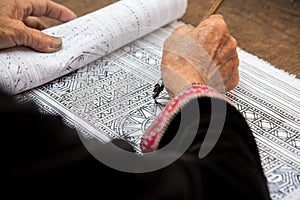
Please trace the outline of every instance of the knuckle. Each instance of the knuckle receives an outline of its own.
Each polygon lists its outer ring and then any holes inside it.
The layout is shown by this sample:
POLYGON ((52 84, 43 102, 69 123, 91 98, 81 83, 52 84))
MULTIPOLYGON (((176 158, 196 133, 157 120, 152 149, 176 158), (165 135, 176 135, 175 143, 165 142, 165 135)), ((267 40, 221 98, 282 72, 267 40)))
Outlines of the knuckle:
POLYGON ((205 30, 206 34, 211 37, 218 39, 220 39, 227 36, 229 34, 228 31, 227 25, 223 18, 224 17, 215 16, 211 16, 211 17, 207 19, 207 21, 202 24, 203 30, 205 30))
POLYGON ((216 14, 217 15, 213 15, 209 18, 211 25, 215 28, 221 29, 223 30, 227 30, 227 25, 222 15, 216 14))
POLYGON ((9 32, 11 37, 14 41, 16 44, 17 45, 23 45, 25 42, 27 38, 27 37, 24 31, 24 26, 25 26, 23 22, 19 21, 15 20, 17 21, 14 21, 14 22, 10 24, 10 32, 9 32))
POLYGON ((234 37, 230 36, 231 45, 235 48, 237 47, 237 41, 234 37))

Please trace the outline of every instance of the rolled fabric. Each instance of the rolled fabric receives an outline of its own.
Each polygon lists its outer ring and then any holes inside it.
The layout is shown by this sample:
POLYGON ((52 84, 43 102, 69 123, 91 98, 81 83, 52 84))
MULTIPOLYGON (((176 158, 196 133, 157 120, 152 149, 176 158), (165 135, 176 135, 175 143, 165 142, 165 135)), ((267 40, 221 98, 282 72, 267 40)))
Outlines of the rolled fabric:
POLYGON ((63 42, 62 50, 54 53, 45 53, 37 52, 25 47, 16 47, 0 51, 0 88, 9 94, 17 94, 41 85, 67 74, 91 62, 96 60, 137 39, 181 17, 185 12, 187 5, 187 0, 169 0, 165 1, 157 0, 122 0, 66 23, 46 29, 42 32, 54 36, 61 37, 63 42))

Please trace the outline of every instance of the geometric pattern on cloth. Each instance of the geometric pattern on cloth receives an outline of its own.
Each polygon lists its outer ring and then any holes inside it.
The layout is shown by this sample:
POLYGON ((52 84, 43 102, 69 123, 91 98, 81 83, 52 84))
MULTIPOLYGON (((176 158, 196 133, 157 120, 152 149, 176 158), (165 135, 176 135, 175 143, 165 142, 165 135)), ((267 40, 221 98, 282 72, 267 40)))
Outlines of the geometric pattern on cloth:
MULTIPOLYGON (((154 32, 123 47, 116 51, 65 76, 32 90, 16 95, 20 102, 34 100, 42 113, 61 115, 65 123, 75 128, 82 134, 88 137, 95 137, 104 142, 108 141, 114 138, 121 138, 131 143, 139 154, 139 144, 142 136, 168 101, 167 91, 163 91, 158 100, 162 104, 155 104, 152 97, 153 87, 160 78, 160 68, 161 54, 164 41, 179 23, 175 23, 168 26, 161 28, 154 32)), ((300 81, 294 77, 273 67, 269 64, 238 48, 240 63, 240 83, 236 88, 226 94, 244 116, 253 132, 260 152, 262 165, 267 178, 272 200, 286 198, 300 187, 300 81)))

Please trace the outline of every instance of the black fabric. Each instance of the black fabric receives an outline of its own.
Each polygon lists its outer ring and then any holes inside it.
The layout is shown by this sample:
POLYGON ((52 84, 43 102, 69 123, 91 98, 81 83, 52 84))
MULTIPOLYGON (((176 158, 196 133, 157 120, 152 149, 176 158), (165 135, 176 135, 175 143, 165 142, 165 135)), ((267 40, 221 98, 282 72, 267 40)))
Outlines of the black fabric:
MULTIPOLYGON (((10 197, 17 196, 35 196, 39 198, 48 197, 78 197, 79 195, 94 196, 101 199, 113 199, 117 198, 130 199, 269 199, 269 195, 265 177, 262 170, 259 156, 253 136, 245 120, 235 108, 228 104, 225 124, 221 136, 213 149, 206 157, 199 159, 198 154, 208 127, 211 113, 210 104, 211 98, 199 98, 198 100, 201 116, 197 135, 193 143, 183 156, 170 165, 158 171, 141 174, 127 173, 111 169, 94 158, 85 148, 75 130, 65 125, 59 116, 49 116, 40 114, 33 103, 19 104, 13 101, 13 97, 0 93, 0 100, 1 142, 0 148, 1 166, 0 170, 1 194, 9 193, 10 197)), ((177 130, 181 115, 180 111, 174 118, 160 144, 161 148, 167 144, 177 130)), ((122 148, 132 152, 132 149, 128 143, 121 141, 113 141, 122 148)), ((191 109, 188 103, 183 109, 191 109)), ((184 137, 189 132, 183 132, 181 136, 184 137)))

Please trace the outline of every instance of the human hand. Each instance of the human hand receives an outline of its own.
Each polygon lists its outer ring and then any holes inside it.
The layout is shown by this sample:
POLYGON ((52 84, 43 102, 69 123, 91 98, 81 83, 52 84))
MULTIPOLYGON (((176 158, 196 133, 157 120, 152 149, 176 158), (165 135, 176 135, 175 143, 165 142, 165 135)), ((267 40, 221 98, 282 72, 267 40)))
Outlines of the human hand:
POLYGON ((47 26, 40 20, 36 17, 44 16, 52 18, 64 22, 69 21, 77 17, 72 11, 65 7, 49 0, 0 0, 0 49, 2 49, 21 45, 30 47, 36 51, 45 52, 53 52, 58 51, 60 48, 61 50, 62 42, 61 38, 53 37, 45 34, 40 31, 47 26))
POLYGON ((161 67, 164 84, 171 98, 177 95, 182 90, 189 85, 195 83, 208 85, 223 93, 224 92, 232 89, 239 83, 239 75, 238 71, 239 61, 236 49, 237 45, 236 40, 229 34, 227 26, 222 16, 220 15, 213 15, 203 21, 196 27, 185 25, 178 27, 166 41, 165 40, 161 67))

